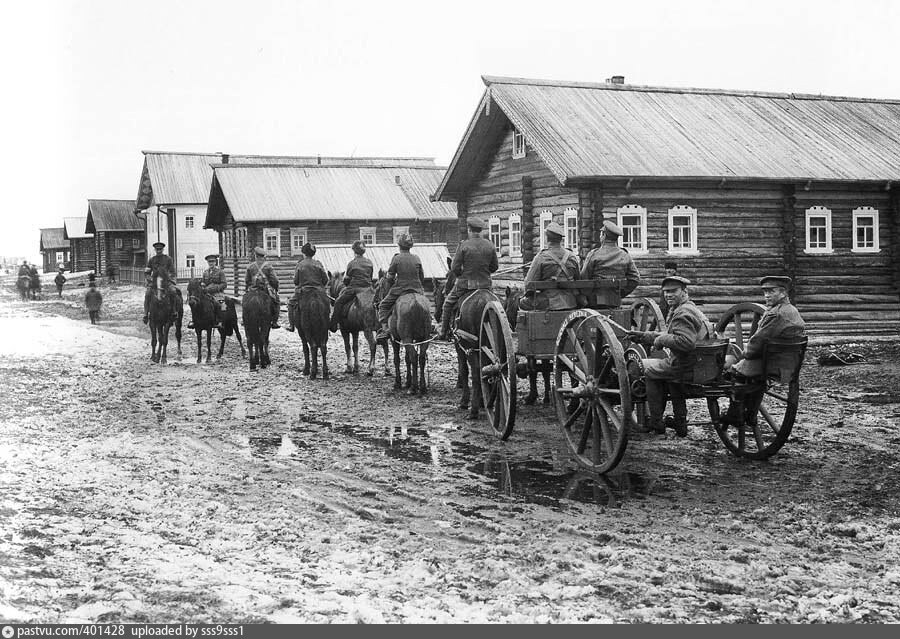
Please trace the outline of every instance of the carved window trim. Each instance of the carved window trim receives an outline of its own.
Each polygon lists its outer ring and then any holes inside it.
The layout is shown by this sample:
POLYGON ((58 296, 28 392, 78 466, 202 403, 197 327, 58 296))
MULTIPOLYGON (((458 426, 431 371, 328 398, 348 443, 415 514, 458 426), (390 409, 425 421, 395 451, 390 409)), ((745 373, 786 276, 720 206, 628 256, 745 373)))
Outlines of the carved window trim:
POLYGON ((509 215, 509 232, 510 256, 522 256, 522 230, 521 215, 517 213, 509 215))
POLYGON ((290 250, 290 254, 293 256, 302 254, 301 250, 303 245, 307 242, 308 232, 307 227, 290 227, 290 234, 291 239, 290 250))
POLYGON ((488 220, 488 238, 492 243, 496 252, 500 254, 502 246, 502 224, 499 216, 491 216, 488 220))
POLYGON ((668 210, 668 252, 672 254, 687 255, 687 254, 694 255, 699 254, 697 231, 697 209, 684 205, 678 205, 668 210), (680 245, 675 246, 684 242, 685 238, 685 233, 676 231, 686 228, 681 226, 675 227, 675 217, 688 217, 690 220, 688 228, 688 236, 689 246, 680 245))
POLYGON ((867 206, 855 208, 852 212, 852 245, 851 252, 856 253, 880 253, 879 221, 879 210, 872 207, 867 206), (867 237, 864 241, 867 243, 871 242, 871 246, 861 246, 859 240, 859 230, 868 228, 871 232, 871 240, 867 237), (867 219, 871 219, 871 224, 864 225, 860 225, 860 219, 867 219))
POLYGON ((647 208, 634 204, 628 204, 617 209, 617 224, 623 232, 620 246, 626 249, 632 254, 646 254, 649 252, 647 242, 647 208), (639 218, 637 226, 625 218, 633 218, 635 217, 639 218), (638 237, 636 240, 633 236, 636 229, 638 237))
POLYGON ((263 233, 263 248, 265 249, 267 256, 276 257, 281 255, 280 238, 280 228, 264 228, 263 233), (273 238, 275 242, 270 242, 273 238))
POLYGON ((545 232, 546 228, 553 220, 553 213, 549 210, 545 210, 540 213, 539 223, 539 227, 540 249, 543 250, 546 246, 545 232))
POLYGON ((526 143, 524 134, 514 128, 513 130, 512 147, 512 158, 517 159, 526 157, 526 143))
POLYGON ((813 206, 805 211, 805 247, 804 252, 808 254, 828 254, 833 253, 832 236, 832 211, 822 206, 813 206), (815 246, 813 246, 812 235, 813 228, 817 229, 824 228, 824 245, 820 246, 821 241, 817 240, 815 246), (817 224, 814 226, 810 225, 812 220, 824 220, 824 225, 817 224))

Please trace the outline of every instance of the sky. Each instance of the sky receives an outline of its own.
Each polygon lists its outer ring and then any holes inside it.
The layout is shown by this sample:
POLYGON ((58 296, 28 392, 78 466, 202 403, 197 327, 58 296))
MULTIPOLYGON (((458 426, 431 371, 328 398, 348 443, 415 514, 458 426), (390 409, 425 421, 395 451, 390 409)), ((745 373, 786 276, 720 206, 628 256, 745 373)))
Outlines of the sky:
POLYGON ((87 215, 87 199, 135 199, 145 150, 293 155, 426 156, 445 166, 450 162, 483 91, 482 75, 602 82, 611 75, 624 75, 628 84, 753 90, 900 99, 900 42, 900 3, 893 0, 815 1, 778 0, 677 2, 673 0, 512 2, 458 0, 454 2, 383 0, 364 2, 285 0, 113 0, 32 0, 7 4, 0 28, 0 69, 5 86, 0 107, 0 172, 5 193, 0 240, 0 255, 39 259, 39 228, 63 226, 62 217, 87 215))

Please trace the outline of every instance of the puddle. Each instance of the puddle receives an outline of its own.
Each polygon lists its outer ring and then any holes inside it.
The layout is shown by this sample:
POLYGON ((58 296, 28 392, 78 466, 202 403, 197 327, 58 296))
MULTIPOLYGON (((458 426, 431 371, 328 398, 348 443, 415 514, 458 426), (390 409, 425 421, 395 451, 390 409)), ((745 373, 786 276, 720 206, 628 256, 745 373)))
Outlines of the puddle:
POLYGON ((265 459, 275 457, 282 457, 297 458, 302 449, 310 448, 310 445, 302 439, 285 434, 281 435, 248 437, 251 454, 253 456, 265 459))

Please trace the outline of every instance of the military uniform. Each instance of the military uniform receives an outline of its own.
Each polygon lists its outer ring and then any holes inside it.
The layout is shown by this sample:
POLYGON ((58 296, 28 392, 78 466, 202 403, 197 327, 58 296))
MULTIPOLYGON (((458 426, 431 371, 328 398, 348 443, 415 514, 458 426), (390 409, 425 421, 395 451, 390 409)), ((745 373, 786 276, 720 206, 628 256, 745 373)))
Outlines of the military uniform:
POLYGON ((461 242, 451 263, 451 270, 458 276, 453 289, 445 299, 442 309, 442 335, 446 335, 449 329, 450 323, 453 320, 458 300, 470 291, 481 289, 489 289, 493 286, 491 274, 497 271, 499 266, 496 250, 492 242, 486 238, 474 237, 461 242))
POLYGON ((796 307, 786 298, 766 310, 759 321, 757 331, 749 338, 741 358, 734 367, 735 371, 747 377, 757 376, 763 374, 763 363, 762 359, 763 347, 766 342, 775 339, 793 340, 805 336, 805 324, 796 307))
POLYGON ((211 266, 204 271, 201 279, 205 292, 215 299, 221 306, 222 310, 225 310, 225 296, 224 292, 227 287, 227 278, 224 269, 218 266, 211 266))
POLYGON ((279 281, 273 267, 265 261, 261 264, 254 261, 248 267, 245 276, 245 286, 246 290, 255 289, 264 291, 269 295, 272 302, 272 311, 273 315, 272 328, 278 328, 277 319, 280 313, 280 299, 278 293, 279 285, 279 281))
POLYGON ((334 303, 330 329, 336 332, 339 321, 343 318, 346 307, 350 304, 359 292, 371 287, 374 266, 370 259, 358 254, 348 265, 345 274, 346 286, 341 291, 334 303))
MULTIPOLYGON (((534 259, 525 277, 524 283, 554 280, 571 281, 578 278, 579 270, 578 258, 575 253, 557 244, 543 249, 534 259)), ((571 290, 559 289, 550 289, 536 292, 532 295, 528 291, 519 303, 519 308, 526 310, 559 310, 572 309, 577 307, 575 295, 571 290)))
POLYGON ((628 252, 621 248, 613 241, 603 241, 598 248, 592 250, 587 256, 581 270, 580 277, 584 280, 611 281, 617 284, 619 295, 623 297, 631 293, 640 284, 640 274, 628 252))
POLYGON ((378 319, 384 325, 389 319, 396 300, 402 295, 410 292, 424 294, 424 273, 421 261, 418 256, 411 253, 406 249, 401 248, 401 252, 394 255, 390 264, 387 275, 393 282, 392 287, 382 300, 378 310, 378 319))
POLYGON ((172 257, 166 254, 155 254, 148 261, 147 269, 149 271, 146 283, 146 288, 144 304, 144 310, 145 324, 147 319, 149 310, 149 303, 155 287, 155 278, 160 275, 166 279, 163 283, 167 294, 172 302, 172 315, 173 319, 177 317, 177 305, 175 302, 178 294, 178 290, 176 286, 177 276, 175 265, 172 257))

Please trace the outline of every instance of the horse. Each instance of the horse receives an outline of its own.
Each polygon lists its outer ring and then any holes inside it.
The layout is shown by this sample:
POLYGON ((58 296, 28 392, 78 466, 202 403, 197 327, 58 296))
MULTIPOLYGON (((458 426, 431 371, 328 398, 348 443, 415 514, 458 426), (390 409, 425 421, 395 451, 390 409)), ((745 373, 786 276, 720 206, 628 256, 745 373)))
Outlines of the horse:
POLYGON ((31 272, 30 276, 29 285, 29 294, 31 299, 35 300, 40 298, 41 290, 41 282, 40 277, 36 269, 31 272))
POLYGON ((16 286, 23 301, 27 301, 32 298, 32 295, 30 287, 30 275, 26 274, 17 276, 16 286))
POLYGON ((477 289, 460 300, 456 311, 454 338, 458 364, 457 387, 463 389, 458 408, 470 410, 466 418, 472 420, 478 419, 483 402, 481 387, 478 336, 481 330, 480 323, 485 306, 491 301, 500 301, 490 289, 477 289))
MULTIPOLYGON (((372 376, 374 372, 376 353, 377 348, 374 337, 374 332, 378 330, 379 325, 375 303, 375 290, 374 285, 369 288, 359 291, 353 301, 345 307, 345 315, 339 319, 340 332, 344 342, 347 365, 345 372, 349 374, 358 373, 359 369, 359 333, 362 332, 369 346, 369 364, 365 375, 372 376), (352 361, 351 358, 351 336, 352 338, 352 361)), ((341 284, 335 291, 335 299, 345 287, 341 284)), ((385 360, 387 360, 387 346, 385 345, 385 360)))
POLYGON ((272 301, 267 291, 256 288, 249 288, 242 297, 242 316, 249 353, 249 363, 250 371, 257 371, 257 366, 264 369, 270 365, 269 349, 269 336, 272 320, 272 301))
POLYGON ((152 351, 151 358, 153 362, 167 364, 167 351, 169 331, 173 324, 175 324, 177 345, 177 355, 180 360, 182 355, 181 342, 182 332, 183 302, 180 290, 176 288, 176 295, 173 300, 168 293, 166 285, 167 279, 165 275, 155 274, 152 280, 154 284, 149 303, 149 323, 152 351))
POLYGON ((426 296, 420 293, 403 293, 396 301, 389 319, 389 325, 393 350, 395 373, 394 390, 401 390, 400 347, 404 346, 406 369, 406 392, 411 395, 418 393, 424 395, 427 391, 427 384, 425 370, 427 362, 427 351, 431 336, 432 318, 429 301, 426 296))
POLYGON ((327 345, 329 332, 330 314, 330 301, 328 295, 322 288, 308 287, 300 290, 296 311, 288 310, 297 314, 291 319, 302 341, 304 357, 304 366, 302 374, 307 375, 312 379, 317 379, 319 370, 318 357, 320 351, 322 358, 322 378, 326 380, 330 377, 327 365, 327 345), (312 355, 312 366, 310 366, 310 355, 312 355))
MULTIPOLYGON (((534 356, 526 356, 524 365, 517 366, 517 376, 523 379, 527 377, 529 381, 529 392, 523 401, 527 405, 533 405, 536 401, 538 396, 537 387, 537 373, 541 372, 543 376, 544 386, 543 404, 549 404, 551 400, 550 394, 552 365, 552 361, 547 359, 540 359, 540 365, 534 356)), ((523 289, 506 287, 505 292, 505 298, 503 304, 510 327, 514 332, 517 328, 517 319, 519 303, 524 294, 523 289)))
MULTIPOLYGON (((215 305, 219 303, 203 290, 202 279, 194 278, 189 281, 188 288, 188 303, 191 310, 197 341, 197 363, 200 364, 202 360, 202 333, 206 330, 206 364, 211 361, 211 338, 215 315, 215 305)), ((233 299, 226 298, 226 310, 221 321, 222 327, 218 329, 220 337, 220 346, 215 360, 220 360, 223 353, 226 337, 234 333, 240 346, 242 357, 246 358, 246 354, 238 324, 237 316, 233 299)))

